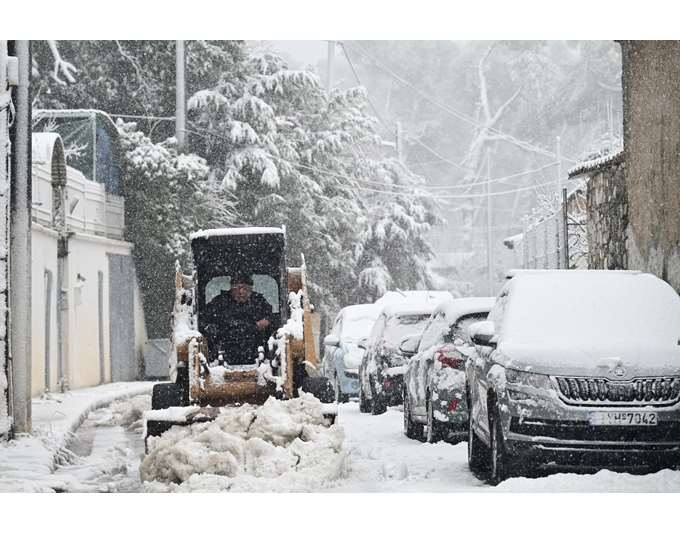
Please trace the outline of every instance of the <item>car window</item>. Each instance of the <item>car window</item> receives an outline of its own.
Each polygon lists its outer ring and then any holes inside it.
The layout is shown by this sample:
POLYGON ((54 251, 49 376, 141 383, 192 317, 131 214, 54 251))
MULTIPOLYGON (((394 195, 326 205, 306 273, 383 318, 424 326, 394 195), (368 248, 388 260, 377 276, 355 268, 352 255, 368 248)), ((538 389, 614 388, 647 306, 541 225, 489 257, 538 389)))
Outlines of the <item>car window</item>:
POLYGON ((455 339, 461 339, 467 343, 471 343, 471 339, 468 330, 470 325, 480 321, 486 320, 488 313, 478 313, 476 314, 471 314, 460 317, 451 327, 446 337, 446 341, 451 342, 455 339))
POLYGON ((443 330, 445 324, 444 315, 440 313, 430 320, 424 331, 418 348, 418 352, 421 352, 429 348, 442 338, 443 330))
MULTIPOLYGON (((279 302, 278 283, 271 275, 253 274, 253 291, 262 295, 272 307, 273 313, 279 313, 279 302)), ((231 276, 215 276, 205 285, 205 301, 206 305, 222 292, 230 291, 231 285, 231 276)))

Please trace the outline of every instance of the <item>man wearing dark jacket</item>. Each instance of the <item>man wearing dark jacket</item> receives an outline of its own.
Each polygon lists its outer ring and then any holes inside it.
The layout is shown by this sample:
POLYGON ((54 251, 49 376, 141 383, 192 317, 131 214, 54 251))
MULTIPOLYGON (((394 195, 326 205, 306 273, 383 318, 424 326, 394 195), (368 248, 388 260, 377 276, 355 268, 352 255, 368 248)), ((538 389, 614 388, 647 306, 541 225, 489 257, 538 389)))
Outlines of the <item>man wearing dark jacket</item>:
POLYGON ((219 351, 223 351, 226 362, 233 365, 251 364, 256 362, 258 345, 264 345, 272 323, 272 307, 262 295, 253 291, 253 280, 251 275, 246 273, 239 273, 231 276, 231 288, 227 291, 223 291, 207 305, 207 333, 213 359, 219 351))

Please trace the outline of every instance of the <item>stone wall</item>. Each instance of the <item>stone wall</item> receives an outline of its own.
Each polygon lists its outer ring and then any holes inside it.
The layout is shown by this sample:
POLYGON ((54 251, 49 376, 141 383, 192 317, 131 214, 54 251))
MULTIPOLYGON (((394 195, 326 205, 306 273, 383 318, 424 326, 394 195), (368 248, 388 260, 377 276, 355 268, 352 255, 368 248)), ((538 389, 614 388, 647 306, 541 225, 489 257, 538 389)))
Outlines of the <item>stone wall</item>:
POLYGON ((588 215, 587 222, 588 264, 589 269, 628 269, 627 239, 628 231, 628 203, 626 189, 625 164, 620 157, 606 165, 589 173, 590 177, 587 184, 586 202, 588 215))
POLYGON ((624 101, 624 141, 627 177, 629 229, 627 233, 628 267, 653 273, 669 282, 676 290, 680 292, 680 41, 621 41, 623 64, 622 77, 624 101))

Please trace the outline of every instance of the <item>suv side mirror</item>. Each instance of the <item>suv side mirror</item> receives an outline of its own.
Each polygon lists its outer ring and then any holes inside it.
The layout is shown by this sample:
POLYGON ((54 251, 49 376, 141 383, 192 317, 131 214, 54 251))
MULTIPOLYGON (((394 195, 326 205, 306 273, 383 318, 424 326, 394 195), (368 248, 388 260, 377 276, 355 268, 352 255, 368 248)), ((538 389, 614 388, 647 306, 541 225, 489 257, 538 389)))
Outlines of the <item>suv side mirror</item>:
POLYGON ((399 345, 399 350, 406 356, 410 356, 414 355, 417 351, 421 336, 419 334, 415 334, 404 337, 401 341, 399 345))
POLYGON ((472 341, 476 345, 491 347, 496 347, 497 342, 495 334, 495 329, 493 321, 481 321, 473 324, 469 327, 469 331, 472 341))
POLYGON ((340 344, 340 340, 336 335, 330 334, 324 338, 324 345, 331 346, 339 346, 340 344))

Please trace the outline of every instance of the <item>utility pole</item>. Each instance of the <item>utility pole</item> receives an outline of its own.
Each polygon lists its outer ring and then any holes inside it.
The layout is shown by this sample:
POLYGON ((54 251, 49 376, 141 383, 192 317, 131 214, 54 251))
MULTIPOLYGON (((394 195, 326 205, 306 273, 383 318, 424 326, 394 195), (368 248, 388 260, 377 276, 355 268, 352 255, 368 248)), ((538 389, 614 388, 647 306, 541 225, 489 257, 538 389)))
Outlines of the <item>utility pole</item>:
POLYGON ((14 41, 13 53, 18 59, 18 85, 13 91, 13 99, 16 109, 15 121, 10 134, 12 141, 10 200, 10 245, 9 264, 10 351, 13 375, 13 412, 15 431, 19 433, 30 432, 31 428, 31 236, 31 104, 30 85, 31 59, 30 40, 14 41))
POLYGON ((487 260, 488 282, 488 296, 494 296, 493 271, 492 239, 492 200, 491 193, 490 170, 490 150, 487 148, 486 161, 486 175, 487 185, 486 189, 487 203, 487 260))
POLYGON ((176 134, 178 151, 183 152, 185 148, 186 118, 185 80, 185 48, 183 40, 177 40, 176 44, 176 134))
POLYGON ((330 95, 332 89, 333 79, 334 62, 335 56, 335 48, 336 42, 330 40, 328 41, 327 70, 327 93, 330 95))
POLYGON ((561 144, 561 140, 560 136, 556 136, 556 145, 557 167, 557 195, 558 203, 561 196, 562 184, 561 185, 562 177, 562 165, 561 144))
MULTIPOLYGON (((558 190, 555 201, 555 219, 556 223, 555 227, 556 259, 556 266, 558 269, 563 268, 568 268, 568 265, 564 264, 564 249, 566 246, 564 242, 560 247, 560 219, 558 211, 557 211, 563 200, 562 179, 562 168, 561 145, 561 140, 560 136, 556 136, 556 143, 557 167, 557 179, 556 181, 558 190)), ((563 211, 567 206, 562 206, 563 211)))
POLYGON ((396 124, 395 139, 397 158, 399 162, 403 163, 403 134, 401 122, 397 120, 396 124))

